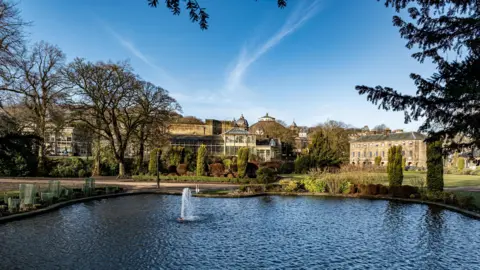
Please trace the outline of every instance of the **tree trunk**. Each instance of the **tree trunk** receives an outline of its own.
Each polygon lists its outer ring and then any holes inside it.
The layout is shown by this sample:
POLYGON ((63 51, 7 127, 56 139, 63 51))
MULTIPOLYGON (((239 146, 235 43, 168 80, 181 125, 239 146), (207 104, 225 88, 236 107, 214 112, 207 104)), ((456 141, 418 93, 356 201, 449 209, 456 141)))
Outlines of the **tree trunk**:
POLYGON ((144 143, 142 139, 139 143, 139 149, 137 159, 137 172, 139 173, 143 173, 144 171, 144 143))
POLYGON ((125 168, 124 161, 122 160, 120 161, 119 162, 119 173, 117 178, 121 178, 125 176, 125 168))
POLYGON ((101 174, 101 155, 100 151, 101 151, 100 145, 100 141, 98 137, 97 137, 96 141, 94 144, 94 162, 92 172, 92 176, 100 176, 101 174))

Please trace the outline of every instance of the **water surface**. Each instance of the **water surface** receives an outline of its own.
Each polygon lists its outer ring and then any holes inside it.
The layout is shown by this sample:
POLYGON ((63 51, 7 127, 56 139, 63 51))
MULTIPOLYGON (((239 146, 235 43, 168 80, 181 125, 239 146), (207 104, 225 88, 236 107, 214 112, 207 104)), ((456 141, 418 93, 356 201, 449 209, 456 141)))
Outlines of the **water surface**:
POLYGON ((138 195, 101 200, 73 205, 41 216, 0 225, 0 269, 294 269, 479 269, 480 255, 480 222, 450 211, 423 205, 374 200, 310 197, 263 197, 236 199, 192 198, 198 221, 182 223, 176 221, 180 214, 181 197, 162 195, 138 195))

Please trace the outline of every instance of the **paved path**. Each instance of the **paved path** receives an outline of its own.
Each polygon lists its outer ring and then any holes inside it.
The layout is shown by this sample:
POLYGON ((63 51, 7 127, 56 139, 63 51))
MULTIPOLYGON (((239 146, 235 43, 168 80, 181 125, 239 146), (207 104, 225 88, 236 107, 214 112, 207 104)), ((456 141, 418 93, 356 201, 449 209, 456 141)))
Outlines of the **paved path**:
POLYGON ((464 186, 460 187, 451 187, 443 188, 447 191, 458 191, 475 192, 480 192, 480 186, 464 186))
MULTIPOLYGON (((41 186, 46 186, 49 180, 60 180, 62 185, 62 186, 75 187, 81 187, 85 181, 77 178, 73 179, 37 178, 20 178, 10 179, 2 178, 0 181, 0 191, 13 190, 18 190, 18 184, 22 184, 35 183, 41 186)), ((107 178, 106 176, 102 178, 95 178, 95 184, 98 186, 103 186, 107 185, 120 186, 130 189, 157 189, 156 181, 142 182, 134 181, 130 179, 117 179, 114 177, 107 178)), ((238 188, 239 185, 234 184, 214 183, 166 183, 160 182, 160 188, 166 190, 180 190, 186 187, 194 188, 198 185, 200 189, 233 189, 238 188)))

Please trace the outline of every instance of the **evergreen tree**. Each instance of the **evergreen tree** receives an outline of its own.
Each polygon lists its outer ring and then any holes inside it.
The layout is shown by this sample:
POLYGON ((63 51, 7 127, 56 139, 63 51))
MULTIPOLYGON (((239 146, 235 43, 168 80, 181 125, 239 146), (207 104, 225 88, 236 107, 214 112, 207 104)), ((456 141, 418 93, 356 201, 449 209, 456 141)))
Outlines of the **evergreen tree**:
POLYGON ((441 140, 436 142, 431 142, 427 144, 427 188, 432 191, 442 191, 444 186, 443 175, 443 165, 442 148, 442 144, 441 140))
POLYGON ((246 176, 246 172, 248 163, 249 152, 249 148, 243 147, 239 149, 237 155, 238 155, 237 162, 238 177, 240 178, 244 178, 246 176))
MULTIPOLYGON (((156 148, 150 152, 150 156, 149 161, 148 168, 150 175, 156 175, 157 172, 157 153, 159 153, 160 149, 156 148)), ((160 169, 160 160, 159 163, 159 167, 158 169, 160 169)))
POLYGON ((197 176, 204 176, 206 172, 207 160, 207 150, 205 145, 203 143, 199 148, 197 152, 197 164, 196 168, 197 176))
MULTIPOLYGON (((189 13, 190 20, 193 22, 198 22, 202 30, 208 29, 208 22, 209 16, 205 8, 203 8, 199 5, 198 0, 184 0, 185 5, 184 9, 186 9, 189 13)), ((166 0, 165 3, 167 8, 171 10, 174 15, 180 15, 182 8, 180 5, 181 1, 179 0, 166 0)), ((148 5, 152 7, 158 7, 160 0, 148 0, 148 5)), ((287 0, 277 0, 277 4, 279 8, 284 8, 287 4, 287 0)))
POLYGON ((421 62, 428 58, 437 65, 437 72, 427 79, 417 74, 410 74, 418 89, 416 95, 407 95, 388 87, 376 86, 377 87, 359 86, 355 87, 361 96, 366 94, 368 100, 386 110, 405 111, 405 119, 407 123, 413 120, 426 119, 418 130, 428 133, 428 142, 434 142, 440 140, 446 142, 444 146, 453 149, 470 146, 480 147, 480 82, 480 4, 478 0, 386 0, 386 6, 395 8, 397 12, 407 9, 411 18, 414 22, 406 22, 398 16, 394 16, 393 24, 400 28, 400 35, 407 40, 407 49, 416 48, 420 49, 411 56, 421 62), (465 143, 452 141, 458 134, 471 138, 465 143))
POLYGON ((395 186, 401 186, 403 181, 403 171, 401 161, 402 163, 402 147, 400 146, 393 146, 389 149, 388 154, 388 160, 387 169, 389 184, 390 187, 395 186))
POLYGON ((463 171, 465 168, 465 159, 461 157, 458 160, 458 169, 459 171, 463 171))

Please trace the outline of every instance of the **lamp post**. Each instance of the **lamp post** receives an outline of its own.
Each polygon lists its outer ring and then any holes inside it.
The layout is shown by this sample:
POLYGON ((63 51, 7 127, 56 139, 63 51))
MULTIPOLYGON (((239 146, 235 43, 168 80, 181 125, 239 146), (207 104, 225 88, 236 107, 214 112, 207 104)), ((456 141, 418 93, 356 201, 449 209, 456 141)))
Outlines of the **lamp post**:
POLYGON ((157 184, 157 188, 160 188, 160 184, 159 171, 159 152, 157 149, 156 154, 156 172, 157 184))

